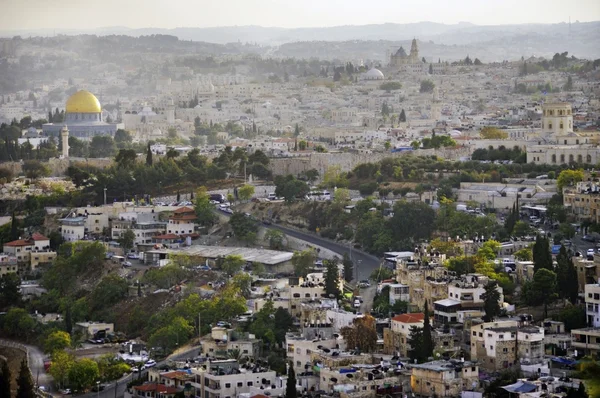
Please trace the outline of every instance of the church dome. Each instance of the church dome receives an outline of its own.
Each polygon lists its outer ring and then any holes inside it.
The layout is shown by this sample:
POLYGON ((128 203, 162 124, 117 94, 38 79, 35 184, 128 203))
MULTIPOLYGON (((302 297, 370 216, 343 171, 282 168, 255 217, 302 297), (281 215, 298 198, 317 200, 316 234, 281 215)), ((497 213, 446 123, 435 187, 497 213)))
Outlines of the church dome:
POLYGON ((370 80, 382 80, 384 79, 384 75, 381 71, 376 68, 371 68, 370 70, 365 73, 365 79, 370 80))
POLYGON ((101 113, 101 106, 99 101, 93 94, 85 90, 81 90, 70 96, 66 103, 66 113, 101 113))

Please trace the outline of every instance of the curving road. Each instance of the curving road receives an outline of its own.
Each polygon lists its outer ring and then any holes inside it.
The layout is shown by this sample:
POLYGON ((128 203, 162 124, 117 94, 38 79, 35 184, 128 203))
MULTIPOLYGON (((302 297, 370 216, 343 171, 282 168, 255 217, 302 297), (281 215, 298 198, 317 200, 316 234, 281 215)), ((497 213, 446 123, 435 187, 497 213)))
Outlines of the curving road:
POLYGON ((327 249, 337 253, 342 257, 344 253, 348 253, 355 264, 354 280, 359 280, 368 279, 373 270, 379 267, 381 260, 374 256, 364 252, 342 244, 318 236, 309 232, 305 232, 279 225, 274 225, 264 226, 265 228, 276 229, 290 236, 327 249))

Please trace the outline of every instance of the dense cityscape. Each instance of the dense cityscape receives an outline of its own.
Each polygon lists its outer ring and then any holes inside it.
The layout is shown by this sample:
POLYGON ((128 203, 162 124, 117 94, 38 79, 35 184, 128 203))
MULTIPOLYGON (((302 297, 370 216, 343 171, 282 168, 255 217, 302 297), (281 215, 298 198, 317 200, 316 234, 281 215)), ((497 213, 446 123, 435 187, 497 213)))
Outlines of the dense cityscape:
MULTIPOLYGON (((280 31, 257 27, 130 31, 0 34, 0 397, 217 398, 600 397, 600 22, 570 22, 559 24, 488 26, 423 23, 396 26, 397 34, 386 33, 394 24, 280 31), (351 35, 373 30, 364 40, 351 35)), ((598 8, 589 12, 600 19, 598 8)))

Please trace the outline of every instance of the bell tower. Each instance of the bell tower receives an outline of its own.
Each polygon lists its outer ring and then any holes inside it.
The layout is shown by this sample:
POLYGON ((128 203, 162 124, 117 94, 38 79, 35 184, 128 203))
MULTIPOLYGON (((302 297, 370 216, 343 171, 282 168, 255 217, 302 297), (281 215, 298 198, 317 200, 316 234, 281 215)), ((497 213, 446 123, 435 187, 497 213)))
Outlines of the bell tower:
POLYGON ((69 157, 69 143, 68 145, 69 132, 68 128, 65 124, 61 130, 62 154, 62 158, 66 158, 65 159, 69 157))

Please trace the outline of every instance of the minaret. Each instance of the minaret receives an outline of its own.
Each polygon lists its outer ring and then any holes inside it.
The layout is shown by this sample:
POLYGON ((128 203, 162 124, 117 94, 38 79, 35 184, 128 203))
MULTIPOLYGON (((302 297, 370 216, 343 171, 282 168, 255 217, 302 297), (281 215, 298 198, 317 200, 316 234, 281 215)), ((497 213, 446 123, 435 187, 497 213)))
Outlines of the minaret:
POLYGON ((417 43, 416 38, 414 38, 411 45, 410 56, 410 58, 413 63, 417 62, 419 59, 418 47, 417 43))
POLYGON ((69 157, 69 146, 68 142, 69 132, 68 128, 65 124, 61 130, 62 148, 62 157, 66 159, 67 158, 69 157))
POLYGON ((175 122, 175 108, 173 99, 169 99, 167 107, 166 116, 167 114, 167 123, 170 124, 174 124, 175 122))

